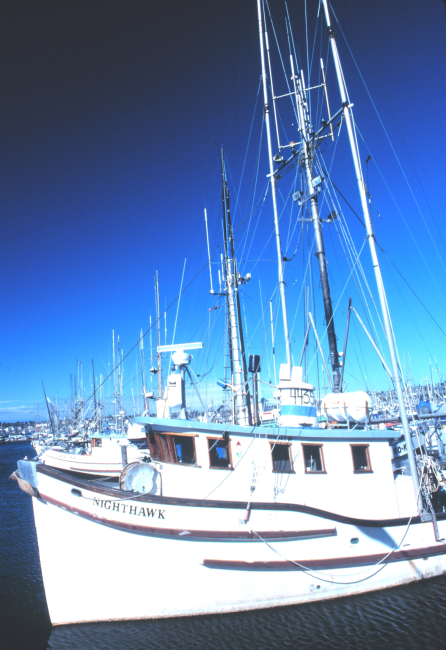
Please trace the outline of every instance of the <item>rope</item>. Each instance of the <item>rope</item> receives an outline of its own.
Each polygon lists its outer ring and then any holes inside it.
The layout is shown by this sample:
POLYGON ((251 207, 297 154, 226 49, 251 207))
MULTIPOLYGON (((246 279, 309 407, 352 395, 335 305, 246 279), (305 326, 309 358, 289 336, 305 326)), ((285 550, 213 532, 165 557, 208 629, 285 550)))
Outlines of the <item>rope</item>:
MULTIPOLYGON (((408 522, 403 536, 400 542, 376 563, 371 565, 365 569, 353 574, 346 574, 346 577, 355 577, 369 571, 370 569, 378 566, 379 568, 374 574, 361 579, 347 582, 338 581, 326 578, 322 578, 319 576, 327 576, 332 577, 332 575, 322 571, 313 570, 301 563, 291 560, 278 551, 269 543, 259 535, 256 531, 252 530, 250 532, 255 535, 270 548, 273 552, 286 561, 300 568, 309 574, 310 576, 320 580, 334 584, 353 584, 367 580, 375 576, 384 566, 380 566, 388 558, 401 546, 409 530, 414 515, 412 515, 408 522)), ((421 488, 421 482, 420 485, 417 497, 417 503, 421 488)))

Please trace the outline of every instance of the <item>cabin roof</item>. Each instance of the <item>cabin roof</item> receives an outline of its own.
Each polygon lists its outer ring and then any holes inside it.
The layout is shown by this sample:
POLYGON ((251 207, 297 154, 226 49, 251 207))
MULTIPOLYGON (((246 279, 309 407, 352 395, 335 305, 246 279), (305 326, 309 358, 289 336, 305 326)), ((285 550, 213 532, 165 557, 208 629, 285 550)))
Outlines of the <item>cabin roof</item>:
POLYGON ((190 420, 158 418, 143 416, 134 418, 135 423, 142 424, 154 431, 183 432, 187 431, 199 433, 219 435, 226 433, 230 435, 251 437, 258 436, 269 438, 283 437, 288 439, 329 440, 387 441, 397 437, 397 432, 384 429, 362 430, 282 427, 276 426, 253 426, 249 427, 224 423, 210 423, 190 420))

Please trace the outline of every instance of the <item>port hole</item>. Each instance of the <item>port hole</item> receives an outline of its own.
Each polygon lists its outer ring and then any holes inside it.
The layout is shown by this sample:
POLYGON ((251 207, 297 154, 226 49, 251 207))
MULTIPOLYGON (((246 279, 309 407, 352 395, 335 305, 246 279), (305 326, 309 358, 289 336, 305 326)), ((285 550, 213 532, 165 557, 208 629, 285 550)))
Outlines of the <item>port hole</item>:
POLYGON ((82 496, 82 492, 80 490, 76 489, 71 489, 71 492, 73 496, 80 497, 82 496))
POLYGON ((359 538, 354 537, 356 538, 351 538, 350 542, 352 543, 350 544, 358 544, 359 542, 359 538))

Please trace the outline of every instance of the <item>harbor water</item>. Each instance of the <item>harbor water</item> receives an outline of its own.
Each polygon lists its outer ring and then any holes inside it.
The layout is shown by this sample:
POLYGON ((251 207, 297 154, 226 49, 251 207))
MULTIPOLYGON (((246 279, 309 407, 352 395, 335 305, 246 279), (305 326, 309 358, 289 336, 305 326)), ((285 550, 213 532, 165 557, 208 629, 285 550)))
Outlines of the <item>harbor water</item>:
MULTIPOLYGON (((336 650, 380 648, 396 650, 441 648, 446 646, 446 576, 388 590, 313 604, 234 614, 148 621, 105 623, 71 626, 51 627, 46 606, 30 497, 19 489, 16 482, 7 479, 17 466, 17 459, 33 455, 32 447, 27 443, 0 445, 0 476, 2 493, 0 515, 0 648, 7 650, 81 649, 86 650, 134 650, 139 649, 162 650, 176 648, 187 650, 291 649, 302 650, 313 648, 336 650)), ((66 563, 92 563, 100 549, 90 548, 86 539, 75 557, 67 557, 62 547, 56 560, 62 573, 66 563)), ((116 559, 115 571, 126 571, 126 553, 123 547, 122 556, 116 559)), ((87 590, 95 590, 95 585, 85 585, 87 590)), ((115 598, 125 598, 125 593, 117 593, 115 598)), ((156 585, 148 585, 147 589, 156 589, 156 585)), ((149 558, 141 558, 141 562, 148 562, 149 558)))

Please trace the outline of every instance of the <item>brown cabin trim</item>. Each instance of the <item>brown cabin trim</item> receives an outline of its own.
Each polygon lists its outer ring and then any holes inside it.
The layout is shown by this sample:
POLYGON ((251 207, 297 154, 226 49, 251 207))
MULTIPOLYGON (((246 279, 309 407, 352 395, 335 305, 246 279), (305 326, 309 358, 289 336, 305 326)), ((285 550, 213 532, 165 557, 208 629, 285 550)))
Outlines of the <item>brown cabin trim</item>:
POLYGON ((370 454, 370 444, 352 443, 350 444, 351 450, 352 461, 353 467, 353 474, 373 474, 371 463, 370 454), (368 468, 364 470, 355 470, 355 463, 353 453, 353 447, 366 447, 366 455, 368 463, 368 468))
POLYGON ((291 452, 292 444, 291 442, 281 441, 273 441, 269 440, 270 447, 271 459, 272 473, 277 474, 294 474, 296 473, 294 469, 293 457, 291 452), (277 446, 281 446, 288 446, 289 450, 289 459, 291 467, 291 470, 287 471, 283 471, 275 470, 274 468, 273 449, 277 446))
POLYGON ((250 562, 244 561, 231 560, 208 559, 203 560, 203 565, 209 568, 220 568, 244 570, 295 570, 304 571, 307 569, 319 570, 324 569, 346 568, 351 567, 377 564, 385 558, 382 564, 384 566, 389 563, 403 561, 421 559, 446 554, 446 543, 441 545, 397 551, 386 557, 388 553, 375 554, 352 557, 326 558, 313 560, 309 559, 305 560, 301 559, 295 560, 296 564, 288 560, 266 561, 265 562, 259 561, 250 562))
MULTIPOLYGON (((212 469, 228 471, 233 471, 234 469, 232 458, 231 439, 232 438, 228 438, 227 442, 228 446, 228 450, 230 466, 226 467, 220 467, 211 465, 211 459, 210 454, 209 443, 207 443, 208 447, 207 451, 208 455, 209 465, 209 469, 212 469)), ((207 435, 205 440, 224 440, 224 436, 219 436, 207 435)))
MULTIPOLYGON (((185 507, 196 507, 224 509, 246 510, 246 501, 233 501, 213 500, 173 497, 164 497, 153 495, 147 495, 135 496, 133 492, 108 487, 106 483, 100 485, 90 480, 75 477, 67 472, 38 463, 36 468, 38 472, 78 488, 87 490, 94 493, 105 495, 119 499, 132 496, 132 501, 165 505, 173 505, 185 507)), ((312 515, 335 522, 349 524, 359 527, 381 528, 408 525, 410 517, 387 519, 382 520, 354 518, 300 504, 271 502, 251 502, 250 510, 299 512, 312 515)), ((411 525, 420 524, 421 520, 419 516, 412 516, 411 525)), ((437 521, 446 520, 446 513, 436 513, 437 521)))
POLYGON ((318 443, 314 444, 310 442, 311 443, 302 443, 302 454, 305 474, 310 475, 320 475, 327 474, 324 455, 323 450, 323 443, 318 443), (305 457, 304 448, 309 446, 316 447, 320 447, 320 452, 321 464, 323 469, 320 471, 315 471, 307 470, 305 461, 305 457))

